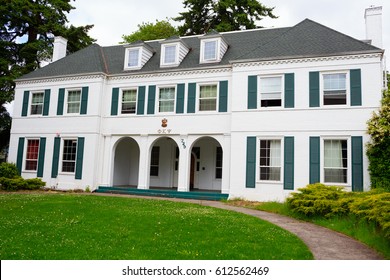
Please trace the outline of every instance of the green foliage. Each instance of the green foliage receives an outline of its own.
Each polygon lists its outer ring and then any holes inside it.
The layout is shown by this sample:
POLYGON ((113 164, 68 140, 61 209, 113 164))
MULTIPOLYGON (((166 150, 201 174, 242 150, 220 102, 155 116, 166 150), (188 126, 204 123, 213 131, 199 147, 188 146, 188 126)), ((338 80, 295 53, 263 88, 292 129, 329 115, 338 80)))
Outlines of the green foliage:
POLYGON ((294 192, 286 201, 291 210, 296 213, 302 214, 308 217, 318 217, 322 216, 328 218, 338 216, 344 216, 353 215, 363 220, 375 223, 383 232, 386 237, 390 238, 390 193, 382 191, 375 191, 360 193, 345 192, 342 187, 331 186, 327 186, 318 183, 309 185, 305 188, 300 188, 298 192, 294 192))
POLYGON ((378 112, 374 112, 370 120, 367 122, 368 126, 367 132, 371 137, 371 142, 367 144, 367 154, 369 161, 369 169, 371 180, 371 188, 382 188, 390 192, 390 91, 388 90, 383 93, 383 97, 381 103, 381 107, 378 112))
POLYGON ((138 25, 139 30, 129 35, 123 35, 122 37, 125 43, 130 43, 135 42, 140 40, 143 41, 151 40, 162 39, 168 38, 175 35, 179 35, 177 29, 170 24, 168 20, 159 21, 157 20, 155 24, 151 23, 143 23, 138 25))
POLYGON ((203 34, 213 29, 219 32, 231 31, 245 29, 250 29, 259 28, 255 23, 265 17, 277 18, 273 13, 273 8, 269 8, 255 0, 199 0, 184 0, 183 3, 188 10, 182 13, 177 17, 173 19, 176 21, 185 21, 179 28, 180 35, 190 35, 203 34))
POLYGON ((47 184, 40 179, 41 178, 24 179, 18 175, 18 171, 16 165, 11 163, 2 163, 0 166, 0 189, 9 191, 26 190, 37 190, 44 187, 47 184))
POLYGON ((9 179, 20 177, 19 176, 19 172, 15 164, 13 163, 8 163, 4 162, 0 164, 0 177, 10 178, 9 179))

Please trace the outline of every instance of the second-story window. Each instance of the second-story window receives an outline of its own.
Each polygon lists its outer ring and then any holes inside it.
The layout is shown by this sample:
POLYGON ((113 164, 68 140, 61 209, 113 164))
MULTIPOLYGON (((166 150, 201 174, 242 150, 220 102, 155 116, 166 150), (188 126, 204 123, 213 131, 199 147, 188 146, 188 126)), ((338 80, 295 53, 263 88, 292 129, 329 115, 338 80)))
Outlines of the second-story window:
POLYGON ((174 112, 175 106, 175 87, 165 87, 159 89, 159 112, 174 112))
POLYGON ((282 104, 282 77, 280 76, 276 76, 274 77, 261 77, 260 80, 260 91, 261 107, 280 107, 282 104))
POLYGON ((136 89, 132 89, 130 90, 123 90, 122 95, 122 104, 121 113, 124 114, 135 114, 136 112, 137 92, 137 90, 136 89))
POLYGON ((44 97, 44 93, 42 92, 38 92, 40 93, 32 93, 31 111, 30 112, 31 115, 42 115, 43 109, 44 97))
POLYGON ((346 73, 337 73, 333 74, 323 74, 323 105, 346 105, 347 103, 346 73))
POLYGON ((218 85, 215 84, 211 85, 201 85, 199 89, 199 111, 216 111, 217 109, 217 86, 218 85))
POLYGON ((75 114, 80 113, 81 95, 81 90, 70 90, 68 91, 67 104, 67 113, 70 114, 75 114))

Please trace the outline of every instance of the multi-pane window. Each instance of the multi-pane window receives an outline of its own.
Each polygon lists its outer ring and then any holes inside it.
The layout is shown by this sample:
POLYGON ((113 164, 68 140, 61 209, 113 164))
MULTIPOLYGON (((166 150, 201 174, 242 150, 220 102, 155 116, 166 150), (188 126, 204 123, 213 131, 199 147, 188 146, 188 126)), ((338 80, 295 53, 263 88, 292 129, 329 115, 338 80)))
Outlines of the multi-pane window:
POLYGON ((165 54, 164 55, 164 64, 172 64, 176 62, 176 50, 177 46, 175 45, 171 45, 173 46, 165 46, 164 49, 165 54))
POLYGON ((39 146, 39 139, 29 139, 27 142, 27 150, 25 166, 25 170, 34 171, 38 170, 37 169, 38 162, 39 146))
POLYGON ((167 87, 165 88, 160 88, 159 91, 159 112, 174 112, 175 100, 175 87, 167 87))
POLYGON ((80 113, 81 95, 81 91, 79 90, 70 90, 68 91, 67 102, 67 113, 69 114, 76 113, 80 113))
POLYGON ((32 95, 31 110, 30 114, 33 115, 41 115, 43 111, 44 95, 43 91, 38 93, 33 93, 32 95))
POLYGON ((333 74, 323 74, 323 105, 343 105, 347 104, 347 100, 346 77, 346 73, 337 73, 333 74))
POLYGON ((205 61, 210 60, 216 60, 217 58, 217 41, 215 40, 213 41, 208 41, 204 42, 204 52, 203 57, 205 61))
POLYGON ((159 164, 160 148, 159 146, 155 146, 152 148, 151 157, 150 172, 150 176, 158 176, 159 174, 159 164))
POLYGON ((223 152, 221 147, 217 147, 216 150, 216 179, 221 179, 222 177, 222 170, 223 156, 223 152))
POLYGON ((131 49, 133 50, 128 50, 128 67, 135 67, 139 66, 139 54, 140 50, 138 49, 131 49))
POLYGON ((217 101, 217 85, 202 85, 204 86, 200 86, 199 103, 199 111, 216 111, 217 101))
POLYGON ((67 172, 71 173, 75 172, 76 161, 77 147, 77 140, 75 139, 66 139, 64 141, 62 157, 62 172, 67 172))
POLYGON ((281 140, 260 140, 260 180, 269 181, 281 181, 281 140))
POLYGON ((347 140, 324 140, 324 183, 347 183, 348 163, 347 140))
POLYGON ((137 95, 137 91, 136 89, 132 89, 130 90, 123 90, 122 93, 122 104, 121 113, 124 114, 135 114, 136 110, 137 95))
POLYGON ((261 77, 260 80, 260 91, 261 107, 274 107, 281 106, 282 102, 282 79, 281 75, 276 77, 261 77))

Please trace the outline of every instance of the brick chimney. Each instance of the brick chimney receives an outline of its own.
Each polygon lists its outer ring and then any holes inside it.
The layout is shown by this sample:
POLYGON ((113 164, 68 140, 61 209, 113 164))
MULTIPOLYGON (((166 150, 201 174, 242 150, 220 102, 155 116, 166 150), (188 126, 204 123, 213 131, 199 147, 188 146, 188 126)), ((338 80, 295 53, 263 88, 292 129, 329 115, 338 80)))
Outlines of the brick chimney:
POLYGON ((67 39, 64 38, 60 36, 56 36, 54 39, 53 48, 53 53, 52 62, 54 62, 66 56, 67 46, 67 39))
POLYGON ((382 6, 374 7, 376 6, 371 6, 365 10, 365 14, 366 34, 366 39, 371 41, 371 45, 375 46, 382 49, 383 48, 382 37, 382 6))

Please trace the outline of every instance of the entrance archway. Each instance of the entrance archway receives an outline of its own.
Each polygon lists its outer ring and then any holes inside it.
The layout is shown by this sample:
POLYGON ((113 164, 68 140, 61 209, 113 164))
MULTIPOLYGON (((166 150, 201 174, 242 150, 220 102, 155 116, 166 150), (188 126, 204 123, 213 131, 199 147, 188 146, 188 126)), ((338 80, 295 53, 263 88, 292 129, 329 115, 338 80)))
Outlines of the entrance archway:
POLYGON ((124 186, 128 187, 130 186, 137 187, 138 183, 139 165, 140 150, 138 145, 136 141, 130 137, 126 137, 119 140, 115 148, 114 157, 113 182, 112 186, 124 186))

